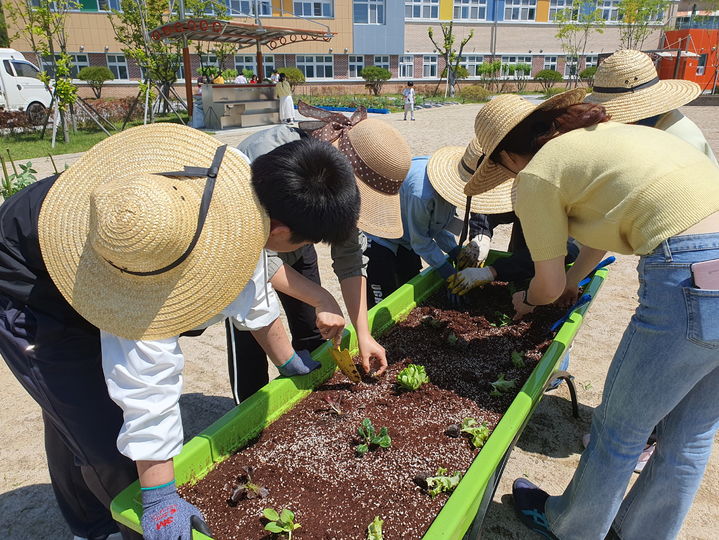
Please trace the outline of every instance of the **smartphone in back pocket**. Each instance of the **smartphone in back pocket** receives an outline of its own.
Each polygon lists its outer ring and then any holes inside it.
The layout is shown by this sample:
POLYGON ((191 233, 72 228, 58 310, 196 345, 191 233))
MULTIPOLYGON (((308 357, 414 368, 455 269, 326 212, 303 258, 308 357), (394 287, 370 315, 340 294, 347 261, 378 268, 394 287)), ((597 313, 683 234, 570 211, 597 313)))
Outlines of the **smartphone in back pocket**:
POLYGON ((695 287, 700 289, 719 290, 719 259, 718 259, 691 264, 691 270, 695 287))

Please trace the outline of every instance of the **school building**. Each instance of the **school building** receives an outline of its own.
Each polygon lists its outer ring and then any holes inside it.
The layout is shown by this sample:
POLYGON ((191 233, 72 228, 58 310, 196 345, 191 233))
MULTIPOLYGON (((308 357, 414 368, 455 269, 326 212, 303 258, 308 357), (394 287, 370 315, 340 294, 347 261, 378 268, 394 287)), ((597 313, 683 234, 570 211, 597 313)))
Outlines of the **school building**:
MULTIPOLYGON (((308 82, 330 84, 361 82, 360 73, 365 66, 374 65, 388 68, 397 82, 409 80, 420 82, 436 81, 444 68, 444 63, 428 37, 428 28, 433 27, 435 39, 441 43, 440 23, 453 20, 457 43, 471 31, 473 35, 464 50, 462 63, 468 70, 470 79, 478 79, 477 66, 494 59, 502 60, 504 75, 509 78, 508 66, 519 63, 532 64, 532 74, 544 68, 559 70, 567 77, 574 71, 596 64, 600 55, 613 52, 620 47, 618 0, 595 0, 606 23, 603 33, 590 34, 585 58, 567 58, 556 35, 558 28, 554 21, 557 12, 571 6, 572 0, 241 0, 224 0, 233 22, 260 23, 268 27, 273 26, 323 30, 334 35, 330 41, 297 40, 274 48, 263 47, 265 77, 275 68, 294 66, 303 71, 308 82)), ((120 0, 81 0, 82 10, 69 14, 67 23, 68 49, 73 58, 76 71, 87 65, 106 65, 116 76, 115 84, 140 79, 140 68, 123 55, 108 18, 109 11, 120 9, 120 0)), ((668 20, 674 29, 678 14, 684 14, 683 26, 692 25, 685 15, 697 9, 694 3, 682 0, 670 3, 669 10, 654 26, 644 45, 645 50, 657 50, 666 46, 662 27, 668 20)), ((238 50, 222 67, 256 71, 256 51, 250 48, 238 50)), ((29 60, 37 62, 28 43, 18 39, 10 45, 26 54, 29 60)), ((193 79, 200 60, 193 53, 193 79)), ((178 75, 181 80, 185 75, 182 69, 178 75)), ((217 59, 210 57, 205 60, 211 63, 217 59)))

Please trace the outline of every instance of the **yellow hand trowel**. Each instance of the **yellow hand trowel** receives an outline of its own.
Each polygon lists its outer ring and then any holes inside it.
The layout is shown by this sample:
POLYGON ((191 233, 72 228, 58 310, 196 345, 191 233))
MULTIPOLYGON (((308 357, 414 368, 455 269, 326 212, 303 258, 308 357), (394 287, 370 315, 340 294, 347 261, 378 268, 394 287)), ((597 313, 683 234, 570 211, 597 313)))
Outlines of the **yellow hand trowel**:
POLYGON ((352 382, 357 383, 361 382, 361 377, 353 361, 348 349, 344 349, 340 350, 339 345, 334 345, 330 350, 332 358, 344 375, 348 377, 352 382))

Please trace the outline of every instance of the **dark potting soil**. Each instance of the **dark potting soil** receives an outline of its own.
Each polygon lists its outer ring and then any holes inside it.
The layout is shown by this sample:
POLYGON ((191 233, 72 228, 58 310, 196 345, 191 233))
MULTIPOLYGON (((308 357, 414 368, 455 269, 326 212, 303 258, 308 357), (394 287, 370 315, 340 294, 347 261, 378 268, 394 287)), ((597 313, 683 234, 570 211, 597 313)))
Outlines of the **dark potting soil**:
POLYGON ((251 540, 272 538, 264 528, 263 508, 291 509, 301 527, 292 534, 296 539, 366 539, 368 524, 378 515, 384 520, 384 539, 420 539, 449 496, 445 493, 432 498, 412 480, 419 474, 434 474, 439 467, 465 472, 477 454, 466 436, 452 437, 446 434, 448 427, 470 416, 494 428, 549 344, 548 327, 565 312, 558 308, 541 308, 520 322, 508 324, 503 314, 512 314, 511 296, 507 286, 491 285, 473 292, 471 308, 450 309, 442 291, 423 304, 379 340, 386 350, 390 365, 385 376, 353 385, 339 372, 270 426, 254 442, 219 465, 197 484, 180 487, 180 494, 202 511, 217 540, 251 540), (389 449, 376 448, 360 458, 355 451, 357 429, 364 418, 369 418, 377 429, 388 427, 392 443, 389 449), (397 373, 411 363, 424 366, 431 382, 410 393, 399 391, 396 382, 397 373), (251 482, 269 490, 269 496, 231 503, 230 498, 238 480, 247 481, 244 467, 252 467, 251 482), (515 388, 498 397, 489 395, 500 374, 515 382, 515 388), (511 361, 513 351, 522 353, 526 367, 518 368, 511 361), (323 398, 340 400, 341 415, 334 412, 323 398))

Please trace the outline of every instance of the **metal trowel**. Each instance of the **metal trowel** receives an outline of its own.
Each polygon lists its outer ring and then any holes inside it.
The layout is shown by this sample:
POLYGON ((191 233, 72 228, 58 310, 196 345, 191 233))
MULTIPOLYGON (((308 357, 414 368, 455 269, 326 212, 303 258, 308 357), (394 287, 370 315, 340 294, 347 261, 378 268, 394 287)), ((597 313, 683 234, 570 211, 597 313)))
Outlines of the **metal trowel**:
POLYGON ((330 349, 331 356, 336 364, 345 376, 347 376, 352 382, 357 383, 361 382, 361 377, 353 361, 348 349, 344 349, 340 350, 339 345, 334 345, 330 349))

